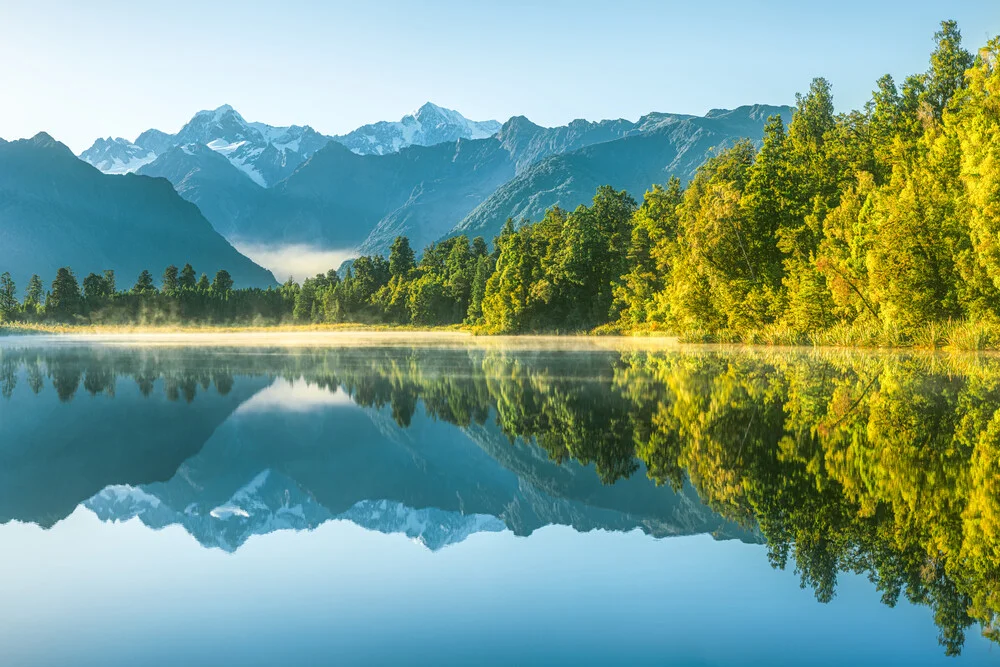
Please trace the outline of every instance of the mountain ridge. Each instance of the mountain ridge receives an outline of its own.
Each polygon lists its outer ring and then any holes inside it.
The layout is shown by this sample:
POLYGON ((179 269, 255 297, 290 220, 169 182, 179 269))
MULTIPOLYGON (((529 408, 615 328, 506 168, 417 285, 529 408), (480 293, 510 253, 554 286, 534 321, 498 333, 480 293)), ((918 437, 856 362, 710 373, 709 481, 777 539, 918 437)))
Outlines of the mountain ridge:
POLYGON ((277 284, 272 274, 236 251, 208 222, 197 207, 180 196, 168 180, 130 174, 119 176, 105 174, 77 158, 70 149, 44 132, 30 139, 0 143, 0 270, 9 271, 20 286, 26 286, 29 277, 36 273, 51 281, 58 268, 69 266, 76 270, 79 281, 88 273, 115 270, 122 285, 129 284, 145 268, 156 274, 169 264, 191 263, 199 270, 211 273, 223 268, 229 271, 238 285, 264 287, 277 284))

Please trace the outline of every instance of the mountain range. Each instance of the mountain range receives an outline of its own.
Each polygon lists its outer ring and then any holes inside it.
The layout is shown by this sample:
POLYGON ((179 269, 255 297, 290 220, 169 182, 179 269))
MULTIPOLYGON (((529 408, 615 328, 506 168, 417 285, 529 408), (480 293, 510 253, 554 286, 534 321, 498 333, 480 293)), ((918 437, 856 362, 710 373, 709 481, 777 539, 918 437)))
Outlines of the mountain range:
POLYGON ((342 136, 325 136, 309 126, 273 126, 258 122, 248 122, 229 104, 197 113, 174 135, 153 129, 145 131, 132 141, 121 138, 100 138, 79 157, 106 173, 118 174, 134 172, 175 148, 204 146, 224 157, 236 168, 261 187, 270 187, 290 174, 318 150, 333 140, 360 155, 380 155, 392 153, 411 145, 430 145, 465 138, 483 138, 495 134, 501 126, 497 121, 470 122, 457 112, 428 103, 396 122, 380 122, 364 126, 342 136))
POLYGON ((81 281, 89 272, 116 271, 120 287, 129 287, 142 270, 149 269, 156 275, 170 264, 181 266, 187 262, 211 276, 219 269, 227 269, 239 285, 265 287, 276 284, 272 274, 235 250, 210 224, 196 206, 180 197, 168 180, 127 174, 120 176, 104 174, 78 158, 65 146, 43 132, 30 139, 7 142, 0 140, 0 271, 10 272, 21 289, 35 273, 50 281, 59 267, 70 266, 81 281))
POLYGON ((400 121, 373 123, 341 136, 324 136, 308 126, 275 127, 247 121, 229 105, 197 113, 175 136, 149 129, 133 141, 101 139, 79 157, 109 173, 128 171, 169 179, 182 197, 197 205, 216 230, 239 247, 301 246, 358 253, 385 253, 397 234, 407 235, 417 250, 441 238, 462 233, 491 240, 507 218, 535 220, 553 204, 571 209, 590 200, 598 186, 606 184, 631 192, 638 200, 647 188, 674 175, 687 182, 708 156, 744 137, 759 142, 767 116, 776 113, 789 120, 791 107, 758 105, 711 111, 704 116, 651 113, 634 122, 622 119, 598 121, 576 120, 565 126, 546 128, 518 115, 504 123, 468 121, 460 113, 428 103, 400 121))

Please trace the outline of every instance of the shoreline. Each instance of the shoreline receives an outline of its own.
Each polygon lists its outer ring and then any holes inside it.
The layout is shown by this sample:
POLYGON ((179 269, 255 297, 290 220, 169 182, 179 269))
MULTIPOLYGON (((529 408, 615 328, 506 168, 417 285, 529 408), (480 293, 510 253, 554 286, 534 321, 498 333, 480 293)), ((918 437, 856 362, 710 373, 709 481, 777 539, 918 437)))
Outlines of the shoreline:
POLYGON ((362 347, 366 346, 478 348, 565 349, 572 346, 581 349, 608 350, 614 349, 653 350, 746 350, 878 353, 998 356, 1000 347, 965 347, 948 344, 926 345, 861 344, 821 342, 807 344, 785 341, 753 342, 686 340, 681 336, 647 332, 605 334, 585 331, 557 334, 477 334, 463 326, 417 327, 406 325, 345 323, 341 324, 254 326, 182 326, 0 325, 0 347, 56 345, 252 347, 362 347))

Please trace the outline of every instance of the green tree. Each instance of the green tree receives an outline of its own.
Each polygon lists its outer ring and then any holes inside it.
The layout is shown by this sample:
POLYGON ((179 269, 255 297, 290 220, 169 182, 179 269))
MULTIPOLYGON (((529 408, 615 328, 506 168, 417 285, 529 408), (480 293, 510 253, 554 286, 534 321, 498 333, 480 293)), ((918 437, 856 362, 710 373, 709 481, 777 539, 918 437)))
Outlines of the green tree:
POLYGON ((973 56, 963 48, 961 34, 955 21, 942 21, 940 30, 934 36, 936 47, 930 58, 930 68, 927 74, 925 96, 935 118, 940 121, 947 106, 956 93, 964 87, 966 70, 973 66, 973 56))
POLYGON ((41 279, 37 274, 33 274, 30 279, 26 289, 23 304, 23 310, 28 315, 35 315, 41 312, 44 302, 44 287, 41 279))
POLYGON ((113 284, 109 284, 106 275, 99 275, 91 272, 83 281, 83 293, 87 306, 88 310, 93 311, 103 307, 114 293, 113 284))
POLYGON ((217 294, 227 294, 233 290, 234 282, 228 271, 221 269, 216 273, 210 289, 217 294))
POLYGON ((156 292, 152 274, 147 270, 143 270, 138 277, 136 282, 131 291, 136 294, 146 294, 156 292))
POLYGON ((415 268, 415 255, 410 245, 408 238, 404 236, 397 236, 392 245, 390 250, 389 265, 389 273, 391 277, 397 277, 406 278, 415 268))
POLYGON ((180 289, 190 291, 196 289, 197 285, 197 280, 195 271, 190 263, 186 263, 179 273, 178 284, 180 289))
POLYGON ((57 321, 70 322, 78 315, 83 315, 83 301, 78 281, 71 269, 65 267, 59 269, 51 287, 51 292, 46 301, 46 314, 57 321))
POLYGON ((161 290, 164 294, 173 294, 177 292, 180 287, 178 267, 171 265, 165 269, 162 277, 161 290))
POLYGON ((20 304, 18 303, 16 285, 9 272, 5 272, 0 277, 0 321, 11 321, 16 319, 20 310, 20 304))

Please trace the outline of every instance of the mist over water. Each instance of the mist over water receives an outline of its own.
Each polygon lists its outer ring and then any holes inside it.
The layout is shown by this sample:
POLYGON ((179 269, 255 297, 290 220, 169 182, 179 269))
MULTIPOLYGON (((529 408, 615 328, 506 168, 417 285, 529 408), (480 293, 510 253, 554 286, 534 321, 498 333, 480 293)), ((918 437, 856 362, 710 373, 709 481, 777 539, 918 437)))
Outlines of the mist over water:
POLYGON ((304 244, 291 244, 285 245, 232 242, 235 248, 261 266, 271 271, 280 283, 291 277, 299 281, 320 273, 326 274, 330 269, 338 269, 344 261, 357 257, 357 249, 323 249, 304 244))

